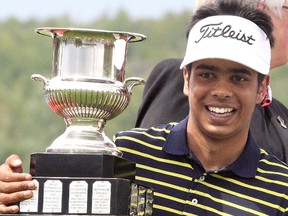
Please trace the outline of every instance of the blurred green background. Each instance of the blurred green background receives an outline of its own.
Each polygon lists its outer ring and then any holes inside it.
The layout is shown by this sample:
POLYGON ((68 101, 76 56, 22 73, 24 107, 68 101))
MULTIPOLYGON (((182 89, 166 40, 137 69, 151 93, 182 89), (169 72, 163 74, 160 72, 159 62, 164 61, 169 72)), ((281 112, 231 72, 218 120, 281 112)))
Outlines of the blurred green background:
MULTIPOLYGON (((177 13, 167 13, 156 19, 133 19, 124 11, 120 11, 114 18, 103 17, 87 23, 75 26, 70 18, 66 16, 55 19, 22 21, 11 18, 0 23, 1 32, 0 37, 0 83, 0 111, 1 115, 0 122, 0 143, 1 147, 0 162, 4 162, 6 157, 13 153, 20 155, 24 163, 24 170, 29 171, 30 154, 36 152, 43 152, 57 136, 64 132, 65 126, 63 119, 52 112, 46 104, 43 95, 43 84, 30 80, 32 74, 39 73, 50 79, 52 64, 52 39, 34 33, 35 28, 46 26, 53 27, 73 27, 125 31, 141 33, 147 36, 147 40, 142 42, 129 44, 126 68, 126 78, 133 76, 141 77, 146 79, 156 63, 166 58, 175 57, 183 57, 186 43, 185 35, 187 26, 192 13, 188 10, 177 13)), ((121 115, 107 123, 105 131, 110 138, 116 131, 133 128, 144 86, 136 86, 133 90, 132 99, 128 107, 121 115)), ((272 71, 272 85, 273 95, 288 106, 288 100, 286 87, 288 82, 288 66, 272 71)))

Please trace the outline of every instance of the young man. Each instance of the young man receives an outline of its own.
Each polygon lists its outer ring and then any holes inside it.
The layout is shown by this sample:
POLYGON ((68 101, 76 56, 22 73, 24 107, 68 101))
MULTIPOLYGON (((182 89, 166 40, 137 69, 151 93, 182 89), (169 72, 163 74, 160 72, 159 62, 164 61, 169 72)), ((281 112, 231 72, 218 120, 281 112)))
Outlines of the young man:
MULTIPOLYGON (((160 123, 178 122, 187 116, 189 108, 188 99, 183 93, 183 80, 179 69, 182 59, 165 59, 155 66, 148 78, 144 88, 143 99, 138 112, 136 123, 136 127, 140 127, 147 128, 160 123)), ((271 152, 284 162, 288 163, 288 109, 280 102, 274 98, 269 106, 261 106, 259 103, 255 108, 250 128, 255 139, 259 145, 267 151, 271 152)), ((288 0, 238 0, 255 8, 257 7, 270 16, 274 25, 273 35, 275 39, 275 44, 272 50, 271 68, 275 68, 287 64, 288 60, 288 0)), ((219 0, 195 0, 194 12, 200 6, 209 3, 217 2, 219 0)))
MULTIPOLYGON (((218 0, 217 4, 210 4, 198 10, 193 17, 189 31, 188 42, 185 57, 181 65, 184 79, 184 93, 189 97, 189 116, 178 124, 159 125, 146 130, 136 129, 118 133, 115 137, 115 143, 123 153, 124 158, 137 162, 136 181, 154 188, 154 194, 153 215, 260 215, 287 215, 288 203, 288 167, 273 156, 258 147, 248 130, 255 104, 261 102, 269 84, 270 57, 271 57, 270 43, 273 44, 272 25, 268 16, 260 11, 232 0, 218 0)), ((10 166, 13 161, 12 157, 0 168, 3 190, 0 199, 1 206, 0 212, 7 213, 17 210, 16 205, 7 206, 22 199, 29 193, 28 181, 19 180, 21 174, 13 173, 9 170, 19 166, 10 166)))
POLYGON ((288 205, 288 200, 285 198, 288 192, 287 183, 287 166, 283 164, 273 156, 258 147, 249 132, 249 127, 255 104, 261 102, 266 91, 269 81, 268 73, 270 68, 270 53, 266 38, 271 38, 268 30, 263 26, 269 23, 260 12, 252 9, 247 6, 240 9, 236 2, 224 3, 220 1, 214 5, 209 5, 198 10, 193 18, 195 24, 190 31, 186 54, 181 66, 184 70, 184 93, 189 97, 189 116, 178 124, 159 125, 148 129, 136 129, 117 134, 115 140, 119 149, 124 153, 124 157, 137 163, 137 181, 155 188, 154 205, 154 215, 284 215, 288 205), (257 18, 261 30, 252 21, 257 22, 252 17, 257 18), (245 19, 233 16, 226 16, 232 14, 245 17, 245 19), (209 14, 208 18, 203 17, 209 14))

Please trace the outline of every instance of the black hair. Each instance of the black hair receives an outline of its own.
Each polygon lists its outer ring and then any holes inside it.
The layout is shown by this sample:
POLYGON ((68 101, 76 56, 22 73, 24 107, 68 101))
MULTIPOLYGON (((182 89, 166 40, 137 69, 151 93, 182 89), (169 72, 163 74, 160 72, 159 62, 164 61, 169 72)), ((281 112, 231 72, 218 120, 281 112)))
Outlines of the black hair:
MULTIPOLYGON (((231 15, 238 16, 244 18, 253 22, 263 30, 267 36, 270 42, 270 46, 273 47, 274 45, 274 38, 272 34, 273 29, 273 25, 270 17, 266 13, 252 5, 246 3, 242 1, 228 0, 218 0, 218 1, 201 6, 198 10, 196 10, 192 18, 187 30, 186 37, 188 38, 190 31, 196 23, 203 19, 211 16, 224 15, 231 15)), ((192 67, 192 62, 186 66, 186 67, 190 74, 192 67)), ((261 77, 258 81, 263 80, 261 77)))

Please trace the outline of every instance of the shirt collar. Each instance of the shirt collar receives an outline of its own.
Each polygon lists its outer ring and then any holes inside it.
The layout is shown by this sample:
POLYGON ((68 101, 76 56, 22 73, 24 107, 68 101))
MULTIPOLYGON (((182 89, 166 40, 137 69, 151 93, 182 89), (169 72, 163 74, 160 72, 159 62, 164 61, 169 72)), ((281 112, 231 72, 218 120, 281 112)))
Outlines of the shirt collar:
POLYGON ((187 141, 187 137, 186 128, 187 130, 188 117, 186 117, 186 118, 173 127, 169 134, 163 147, 163 149, 166 153, 174 155, 189 155, 190 153, 190 149, 188 148, 187 141))
MULTIPOLYGON (((250 130, 249 132, 247 142, 244 150, 240 156, 235 162, 220 171, 224 172, 231 171, 235 174, 241 177, 247 178, 251 178, 255 177, 257 170, 258 164, 260 157, 260 149, 254 140, 252 136, 250 130)), ((190 150, 187 144, 187 137, 186 128, 187 130, 188 116, 186 118, 173 127, 169 134, 163 147, 163 149, 166 153, 174 155, 190 155, 190 150)))

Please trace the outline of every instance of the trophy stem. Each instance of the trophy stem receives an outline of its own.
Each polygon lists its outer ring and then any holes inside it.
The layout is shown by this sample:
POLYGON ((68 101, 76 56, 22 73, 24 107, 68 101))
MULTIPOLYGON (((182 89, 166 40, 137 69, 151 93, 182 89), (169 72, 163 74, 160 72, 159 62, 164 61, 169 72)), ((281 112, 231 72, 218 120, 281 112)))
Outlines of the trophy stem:
POLYGON ((98 153, 110 155, 115 155, 121 157, 122 153, 117 149, 115 144, 106 136, 103 129, 106 122, 102 119, 86 118, 70 118, 65 120, 66 124, 66 128, 65 132, 56 139, 54 141, 46 150, 46 152, 55 153, 98 153))

